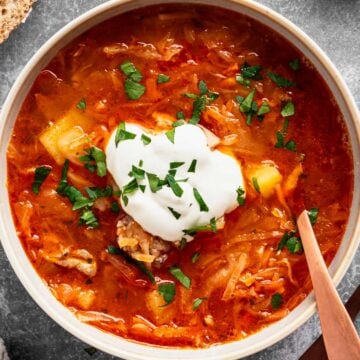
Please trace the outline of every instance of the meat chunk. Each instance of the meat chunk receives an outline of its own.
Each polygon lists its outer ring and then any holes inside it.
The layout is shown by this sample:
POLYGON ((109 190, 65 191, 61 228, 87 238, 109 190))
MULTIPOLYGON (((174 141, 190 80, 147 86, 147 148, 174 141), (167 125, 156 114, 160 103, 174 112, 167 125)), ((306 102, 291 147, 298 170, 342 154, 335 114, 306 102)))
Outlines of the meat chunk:
POLYGON ((129 216, 126 216, 117 222, 117 241, 120 248, 128 253, 133 258, 140 261, 160 266, 167 258, 166 254, 171 248, 171 244, 157 237, 153 236, 148 233, 137 223, 129 216))

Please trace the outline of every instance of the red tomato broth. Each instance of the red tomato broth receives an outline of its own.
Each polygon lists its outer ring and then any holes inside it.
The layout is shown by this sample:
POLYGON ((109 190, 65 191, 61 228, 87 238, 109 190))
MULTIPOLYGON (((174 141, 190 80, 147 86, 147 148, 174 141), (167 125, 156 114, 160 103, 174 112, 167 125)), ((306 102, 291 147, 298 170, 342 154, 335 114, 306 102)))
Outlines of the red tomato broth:
MULTIPOLYGON (((103 322, 95 316, 88 322, 100 328, 130 339, 159 345, 201 347, 242 338, 283 317, 305 298, 311 287, 304 254, 291 254, 286 248, 277 252, 279 241, 286 228, 272 212, 279 208, 289 222, 294 222, 276 195, 266 199, 255 191, 248 176, 252 165, 271 160, 276 164, 285 181, 296 166, 301 163, 304 171, 297 185, 301 200, 291 194, 285 199, 290 208, 303 201, 307 208, 316 207, 320 209, 314 229, 325 260, 329 264, 335 255, 346 227, 352 195, 353 183, 352 159, 347 133, 338 107, 324 81, 305 57, 283 38, 266 27, 242 15, 211 7, 168 5, 137 10, 107 21, 86 32, 63 49, 38 76, 23 105, 15 125, 8 151, 8 182, 9 196, 19 237, 36 270, 59 300, 77 314, 97 312, 114 317, 103 322), (217 232, 200 234, 182 250, 172 249, 165 264, 160 268, 152 269, 158 283, 174 280, 167 269, 176 263, 192 281, 191 289, 186 289, 176 281, 176 293, 173 303, 163 308, 158 302, 157 288, 135 266, 129 264, 121 255, 106 254, 107 245, 116 245, 116 223, 123 213, 115 214, 108 209, 95 211, 101 226, 94 230, 78 224, 79 217, 68 200, 56 193, 62 169, 39 141, 39 135, 71 109, 96 121, 91 127, 91 141, 102 149, 110 134, 120 121, 136 122, 151 129, 162 130, 164 125, 155 122, 153 112, 162 112, 175 117, 176 112, 184 111, 187 119, 191 116, 192 101, 180 95, 187 92, 198 93, 198 80, 204 80, 210 90, 219 92, 220 96, 202 114, 201 123, 221 138, 234 134, 239 138, 228 147, 242 165, 246 180, 246 204, 225 216, 225 228, 217 232), (98 269, 92 278, 73 268, 66 268, 46 260, 43 255, 59 248, 87 249, 98 269), (246 96, 254 86, 258 90, 255 99, 259 107, 263 99, 269 99, 271 110, 260 123, 254 116, 251 126, 245 125, 246 117, 232 100, 237 95, 246 96), (124 91, 124 76, 118 67, 126 60, 132 61, 142 74, 146 92, 139 100, 128 100, 124 91), (290 120, 286 140, 293 139, 298 147, 296 152, 275 148, 277 130, 282 130, 284 121, 280 114, 282 103, 290 99, 295 103, 296 113, 290 120), (245 60, 251 65, 262 65, 263 81, 252 81, 251 88, 247 88, 232 80, 245 60), (228 300, 222 300, 225 288, 239 260, 239 254, 247 254, 247 265, 228 300), (44 164, 52 166, 52 171, 41 187, 39 196, 31 192, 35 168, 44 164), (298 83, 297 87, 279 88, 266 75, 269 70, 298 83), (273 293, 281 293, 283 302, 277 310, 270 305, 273 293), (300 71, 293 71, 287 63, 294 58, 300 58, 300 71), (163 84, 156 84, 158 73, 168 74, 171 80, 163 84), (194 299, 207 297, 196 311, 192 309, 194 299), (86 110, 75 109, 80 99, 86 99, 86 110), (196 250, 201 254, 195 265, 190 259, 196 250), (259 240, 258 234, 268 234, 265 239, 259 240)), ((102 179, 78 164, 71 163, 69 168, 83 179, 102 187, 113 182, 110 175, 102 179)))

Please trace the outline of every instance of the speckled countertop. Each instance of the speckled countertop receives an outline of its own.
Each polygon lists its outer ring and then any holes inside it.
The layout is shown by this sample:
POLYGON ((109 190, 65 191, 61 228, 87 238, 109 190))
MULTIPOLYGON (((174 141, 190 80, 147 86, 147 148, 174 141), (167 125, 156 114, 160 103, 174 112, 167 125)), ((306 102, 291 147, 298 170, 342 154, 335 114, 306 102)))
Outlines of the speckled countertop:
MULTIPOLYGON (((87 345, 78 340, 54 323, 31 299, 17 279, 0 246, 0 337, 3 337, 12 360, 50 360, 91 359, 84 350, 87 345)), ((358 106, 360 105, 360 0, 258 0, 258 2, 268 6, 290 19, 317 42, 339 69, 354 96, 358 106)), ((26 22, 0 47, 0 107, 19 73, 25 64, 41 45, 63 26, 84 12, 105 1, 103 0, 38 0, 26 22)), ((298 359, 315 340, 320 332, 318 317, 314 315, 307 323, 285 339, 268 349, 252 356, 248 360, 282 359, 293 360, 298 359)), ((360 253, 359 251, 338 289, 344 302, 348 299, 360 282, 360 253)), ((98 360, 109 360, 114 358, 98 350, 91 358, 98 360)), ((359 317, 356 325, 360 328, 359 317)), ((210 0, 209 3, 217 3, 210 0)))

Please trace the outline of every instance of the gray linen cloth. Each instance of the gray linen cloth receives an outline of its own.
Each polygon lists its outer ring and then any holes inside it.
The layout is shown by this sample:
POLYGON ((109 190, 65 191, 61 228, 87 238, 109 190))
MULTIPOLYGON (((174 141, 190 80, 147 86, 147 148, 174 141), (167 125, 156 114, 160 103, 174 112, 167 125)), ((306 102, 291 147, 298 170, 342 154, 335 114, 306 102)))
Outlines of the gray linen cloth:
POLYGON ((9 359, 5 346, 4 342, 0 337, 0 360, 9 360, 9 359))

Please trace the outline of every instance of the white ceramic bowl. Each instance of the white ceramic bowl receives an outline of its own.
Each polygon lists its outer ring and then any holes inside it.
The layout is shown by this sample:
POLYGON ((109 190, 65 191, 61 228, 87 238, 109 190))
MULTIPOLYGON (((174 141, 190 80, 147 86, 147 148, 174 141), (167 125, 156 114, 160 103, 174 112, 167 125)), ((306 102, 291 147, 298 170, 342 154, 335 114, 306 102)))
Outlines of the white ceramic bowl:
MULTIPOLYGON (((4 249, 18 277, 31 296, 48 315, 69 332, 89 344, 111 354, 128 359, 213 359, 235 359, 255 353, 279 341, 303 324, 315 311, 314 297, 312 293, 286 317, 265 329, 243 340, 198 350, 162 348, 142 344, 127 340, 102 331, 78 321, 70 311, 55 299, 34 269, 27 257, 17 236, 10 209, 6 185, 6 152, 13 126, 22 103, 39 72, 56 54, 64 46, 86 30, 109 18, 140 7, 168 2, 165 0, 113 0, 95 8, 71 22, 45 43, 24 68, 11 90, 3 107, 0 119, 0 163, 3 164, 0 174, 0 235, 4 249)), ((214 4, 249 16, 268 26, 290 41, 312 62, 329 86, 343 114, 349 133, 354 159, 355 188, 348 227, 340 247, 329 269, 334 282, 338 284, 348 268, 355 253, 360 239, 360 224, 359 217, 360 195, 360 123, 358 110, 350 93, 334 66, 318 46, 299 29, 283 17, 268 8, 247 0, 217 0, 214 4)), ((209 4, 209 0, 172 0, 171 3, 180 3, 209 4)))

